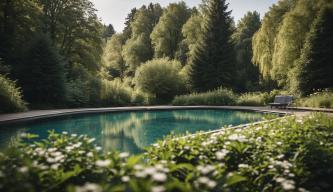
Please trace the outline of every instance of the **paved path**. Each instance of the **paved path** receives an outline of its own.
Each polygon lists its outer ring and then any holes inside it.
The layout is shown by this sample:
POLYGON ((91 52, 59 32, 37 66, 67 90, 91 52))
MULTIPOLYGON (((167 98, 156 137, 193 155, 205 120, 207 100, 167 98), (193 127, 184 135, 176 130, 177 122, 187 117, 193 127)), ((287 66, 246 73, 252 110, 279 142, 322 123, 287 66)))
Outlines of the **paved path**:
POLYGON ((92 108, 70 109, 66 109, 44 110, 35 110, 21 113, 3 114, 0 115, 0 124, 5 124, 15 122, 19 122, 39 119, 60 116, 78 114, 100 113, 107 112, 118 112, 146 110, 158 110, 179 109, 202 109, 206 108, 215 109, 232 109, 236 110, 259 111, 263 112, 286 113, 290 113, 294 114, 298 116, 304 116, 309 114, 312 112, 307 111, 291 109, 292 110, 278 109, 271 109, 268 107, 258 107, 236 106, 148 106, 141 107, 122 107, 100 108, 92 108))

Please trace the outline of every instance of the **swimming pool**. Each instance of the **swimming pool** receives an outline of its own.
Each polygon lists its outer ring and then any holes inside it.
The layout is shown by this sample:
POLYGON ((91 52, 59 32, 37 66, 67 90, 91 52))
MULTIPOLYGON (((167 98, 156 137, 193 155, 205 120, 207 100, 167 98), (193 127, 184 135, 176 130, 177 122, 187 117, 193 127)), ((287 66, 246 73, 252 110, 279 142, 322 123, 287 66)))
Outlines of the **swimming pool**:
POLYGON ((168 135, 172 133, 178 134, 193 133, 200 131, 206 131, 219 129, 224 126, 237 125, 263 120, 264 114, 257 112, 239 111, 235 110, 217 109, 187 109, 181 110, 162 110, 144 111, 122 112, 114 112, 80 115, 71 115, 55 118, 35 121, 14 125, 0 126, 0 148, 6 147, 9 143, 14 141, 22 133, 30 133, 39 135, 39 139, 45 139, 48 135, 48 131, 53 130, 58 133, 67 132, 70 134, 87 135, 96 139, 96 143, 101 146, 106 151, 116 150, 129 152, 135 154, 142 152, 144 148, 168 135))

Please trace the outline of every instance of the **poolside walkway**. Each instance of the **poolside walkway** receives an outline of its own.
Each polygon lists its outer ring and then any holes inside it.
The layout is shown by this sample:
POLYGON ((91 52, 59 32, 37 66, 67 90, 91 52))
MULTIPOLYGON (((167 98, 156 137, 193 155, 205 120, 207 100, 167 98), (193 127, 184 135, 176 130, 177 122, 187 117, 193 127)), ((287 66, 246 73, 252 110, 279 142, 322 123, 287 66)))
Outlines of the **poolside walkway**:
MULTIPOLYGON (((26 112, 6 114, 0 114, 0 124, 5 124, 9 123, 26 121, 47 118, 62 116, 67 115, 96 113, 111 112, 125 112, 130 111, 149 110, 153 110, 186 109, 201 109, 205 108, 216 109, 231 109, 235 110, 258 111, 264 112, 283 113, 290 113, 300 117, 310 114, 313 110, 309 109, 303 109, 305 108, 299 109, 294 108, 292 109, 271 109, 268 107, 261 107, 239 106, 144 106, 140 107, 122 107, 100 108, 92 108, 70 109, 65 109, 43 110, 34 110, 26 112)), ((321 111, 323 112, 330 113, 330 111, 321 111)), ((331 114, 333 117, 333 110, 331 110, 331 114)), ((314 110, 318 111, 318 109, 314 110)))

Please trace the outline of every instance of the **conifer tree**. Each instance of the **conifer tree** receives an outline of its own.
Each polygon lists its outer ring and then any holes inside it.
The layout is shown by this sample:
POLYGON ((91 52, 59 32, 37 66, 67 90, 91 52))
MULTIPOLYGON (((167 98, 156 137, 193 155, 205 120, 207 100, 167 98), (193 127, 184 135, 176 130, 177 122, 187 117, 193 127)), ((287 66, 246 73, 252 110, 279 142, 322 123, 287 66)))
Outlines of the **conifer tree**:
POLYGON ((232 41, 231 43, 232 25, 232 20, 230 16, 231 12, 227 11, 228 5, 225 0, 210 0, 205 15, 206 20, 204 25, 203 34, 195 50, 190 62, 191 67, 190 71, 190 75, 193 87, 196 91, 205 91, 214 89, 221 86, 226 87, 231 87, 234 80, 234 51, 232 41))
POLYGON ((62 60, 59 54, 56 49, 52 44, 49 38, 44 35, 40 35, 34 39, 31 45, 26 54, 25 61, 24 65, 20 69, 20 74, 19 82, 22 86, 25 98, 29 103, 40 106, 58 106, 62 104, 64 100, 65 96, 65 86, 64 69, 64 65, 62 60))
POLYGON ((301 59, 298 61, 297 74, 297 82, 299 91, 304 95, 310 94, 314 90, 329 88, 333 87, 333 32, 333 8, 329 7, 324 7, 321 11, 318 17, 315 21, 313 25, 310 33, 307 39, 305 47, 302 53, 301 59))

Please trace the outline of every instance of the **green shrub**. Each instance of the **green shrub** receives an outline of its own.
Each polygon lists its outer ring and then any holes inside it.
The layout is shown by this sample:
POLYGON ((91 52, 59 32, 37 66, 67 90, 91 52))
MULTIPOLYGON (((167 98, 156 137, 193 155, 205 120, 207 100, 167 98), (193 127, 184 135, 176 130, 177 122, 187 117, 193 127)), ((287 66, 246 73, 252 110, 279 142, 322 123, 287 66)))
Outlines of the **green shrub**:
POLYGON ((112 81, 106 80, 102 80, 101 95, 101 102, 103 106, 111 106, 120 105, 120 106, 132 104, 131 103, 133 89, 125 84, 120 81, 122 80, 116 79, 112 81))
POLYGON ((324 90, 326 91, 316 92, 312 94, 307 97, 298 99, 297 102, 297 106, 307 107, 320 108, 333 108, 333 92, 328 90, 324 90))
POLYGON ((234 105, 236 102, 237 97, 232 91, 227 89, 220 88, 213 91, 211 91, 204 93, 194 93, 186 95, 178 96, 175 97, 172 103, 174 105, 234 105))
MULTIPOLYGON (((169 137, 148 148, 144 156, 135 156, 127 157, 128 153, 103 153, 100 148, 94 144, 94 140, 84 136, 51 133, 48 139, 32 144, 30 142, 21 142, 10 147, 5 154, 0 154, 0 191, 7 191, 147 191, 192 191, 196 192, 207 191, 333 191, 333 185, 331 179, 333 175, 333 143, 332 139, 333 129, 333 119, 322 115, 317 115, 301 120, 290 117, 241 129, 229 129, 213 134, 200 134, 179 138, 169 137)), ((25 134, 21 136, 23 141, 29 138, 33 138, 33 135, 25 134)))
POLYGON ((244 106, 265 106, 268 102, 269 98, 269 94, 267 93, 256 92, 253 92, 249 93, 245 93, 239 96, 237 100, 237 105, 244 106))
POLYGON ((27 110, 26 103, 23 101, 22 96, 21 89, 17 87, 15 82, 7 78, 3 75, 0 75, 0 112, 18 112, 27 110))
POLYGON ((169 101, 177 94, 181 93, 184 89, 185 86, 183 77, 180 73, 181 69, 181 64, 177 61, 171 61, 165 58, 161 59, 157 59, 149 61, 144 64, 137 69, 135 76, 135 80, 137 88, 155 96, 156 96, 156 99, 162 102, 169 101))

